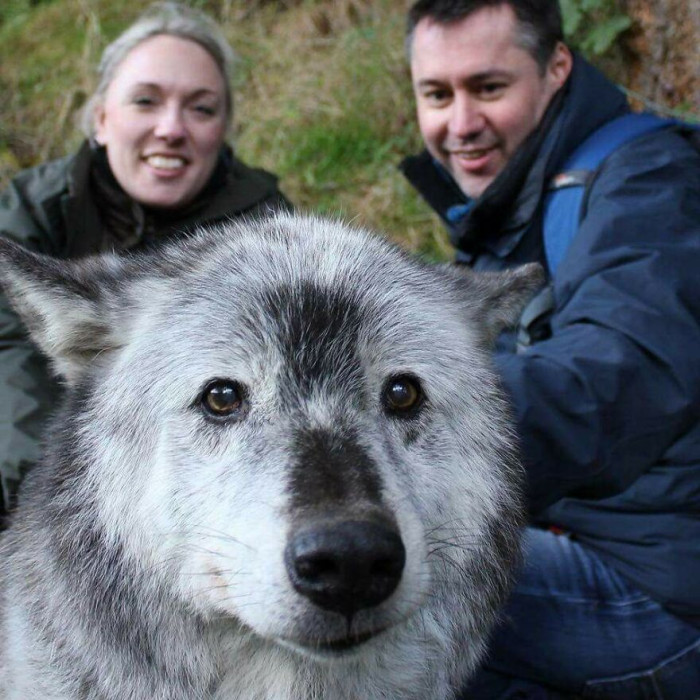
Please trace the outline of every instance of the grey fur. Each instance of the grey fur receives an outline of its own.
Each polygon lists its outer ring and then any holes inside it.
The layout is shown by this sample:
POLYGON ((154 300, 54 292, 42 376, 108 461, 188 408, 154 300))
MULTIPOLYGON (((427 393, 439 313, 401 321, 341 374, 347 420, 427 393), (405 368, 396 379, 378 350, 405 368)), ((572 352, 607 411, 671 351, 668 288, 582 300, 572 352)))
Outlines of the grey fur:
POLYGON ((478 661, 508 587, 518 548, 520 475, 507 410, 489 363, 488 344, 501 326, 513 320, 540 280, 534 267, 502 275, 479 277, 421 263, 383 240, 336 221, 285 215, 257 222, 231 223, 148 255, 56 262, 0 240, 0 280, 31 332, 66 383, 66 396, 46 442, 45 460, 25 479, 16 516, 0 542, 0 696, 6 700, 374 700, 446 700, 463 682, 478 661), (294 590, 285 569, 284 548, 295 532, 320 522, 342 523, 347 519, 376 523, 398 533, 407 553, 400 582, 385 601, 345 616, 316 606, 294 590), (242 398, 227 418, 209 416, 202 401, 212 380, 231 380, 242 398), (422 399, 403 413, 387 402, 387 378, 404 377, 421 388, 422 399), (342 652, 327 645, 372 637, 342 652))

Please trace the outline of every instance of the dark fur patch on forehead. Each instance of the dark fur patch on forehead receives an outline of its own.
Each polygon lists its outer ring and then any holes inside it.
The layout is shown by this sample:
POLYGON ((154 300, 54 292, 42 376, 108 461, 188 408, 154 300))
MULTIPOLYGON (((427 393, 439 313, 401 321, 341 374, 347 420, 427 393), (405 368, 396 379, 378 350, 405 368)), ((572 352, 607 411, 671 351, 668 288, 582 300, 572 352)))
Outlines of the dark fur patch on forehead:
POLYGON ((330 430, 317 429, 300 431, 295 437, 293 448, 293 465, 289 487, 293 510, 304 509, 333 510, 355 504, 380 505, 382 482, 374 462, 365 450, 352 435, 342 436, 330 430))
POLYGON ((356 301, 342 291, 323 289, 309 282, 301 282, 296 285, 283 285, 268 291, 263 299, 264 307, 276 331, 290 379, 301 396, 308 395, 311 390, 323 382, 332 381, 342 376, 346 381, 360 370, 357 349, 361 315, 356 301))

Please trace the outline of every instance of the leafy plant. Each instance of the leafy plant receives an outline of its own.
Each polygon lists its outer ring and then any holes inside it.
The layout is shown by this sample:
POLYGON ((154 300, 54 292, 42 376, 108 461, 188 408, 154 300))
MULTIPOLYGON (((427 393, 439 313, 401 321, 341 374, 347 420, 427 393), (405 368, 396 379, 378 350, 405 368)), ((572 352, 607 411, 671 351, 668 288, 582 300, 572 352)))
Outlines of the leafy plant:
POLYGON ((614 0, 560 0, 564 26, 564 31, 567 38, 585 54, 592 57, 603 55, 612 47, 620 35, 631 26, 632 20, 619 9, 619 4, 614 0))

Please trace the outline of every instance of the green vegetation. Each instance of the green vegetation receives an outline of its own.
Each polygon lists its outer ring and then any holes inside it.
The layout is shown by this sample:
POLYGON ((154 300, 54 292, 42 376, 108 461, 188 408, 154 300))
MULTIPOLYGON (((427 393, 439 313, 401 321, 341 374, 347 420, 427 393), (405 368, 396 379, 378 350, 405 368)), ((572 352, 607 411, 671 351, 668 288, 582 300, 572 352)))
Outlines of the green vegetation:
MULTIPOLYGON (((403 156, 420 148, 403 42, 404 15, 410 0, 192 0, 219 20, 239 57, 236 82, 235 147, 243 159, 278 173, 285 192, 298 207, 343 215, 392 234, 412 248, 436 259, 449 256, 449 245, 437 219, 407 185, 395 167, 403 156)), ((0 12, 0 172, 0 187, 19 169, 74 150, 81 138, 77 125, 80 108, 93 87, 94 68, 102 50, 147 4, 149 0, 3 0, 0 12)), ((623 29, 617 14, 605 8, 611 0, 564 0, 568 27, 585 49, 598 53, 623 29), (592 16, 607 18, 613 23, 602 38, 580 32, 592 16)))
POLYGON ((609 51, 619 36, 631 26, 631 19, 621 11, 619 3, 615 0, 560 0, 566 36, 587 55, 600 56, 609 51))

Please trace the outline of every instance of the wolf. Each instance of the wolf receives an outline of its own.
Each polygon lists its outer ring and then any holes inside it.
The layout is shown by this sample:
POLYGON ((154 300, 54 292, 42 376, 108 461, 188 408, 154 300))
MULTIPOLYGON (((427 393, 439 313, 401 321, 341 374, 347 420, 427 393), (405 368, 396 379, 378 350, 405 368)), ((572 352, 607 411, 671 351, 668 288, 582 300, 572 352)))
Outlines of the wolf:
POLYGON ((535 265, 502 274, 477 274, 423 262, 362 227, 310 215, 282 214, 204 229, 154 251, 62 261, 31 253, 6 240, 0 242, 0 277, 6 293, 66 388, 46 441, 44 457, 24 480, 17 510, 0 543, 0 696, 7 700, 441 700, 453 697, 480 659, 513 575, 522 521, 521 472, 507 405, 490 364, 490 347, 500 330, 513 322, 542 279, 535 265))

